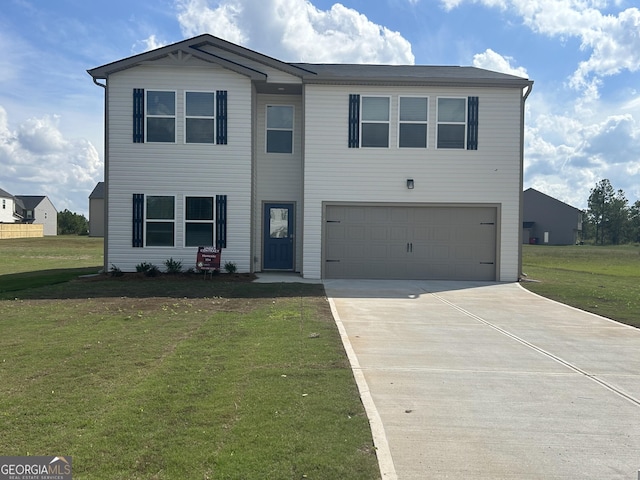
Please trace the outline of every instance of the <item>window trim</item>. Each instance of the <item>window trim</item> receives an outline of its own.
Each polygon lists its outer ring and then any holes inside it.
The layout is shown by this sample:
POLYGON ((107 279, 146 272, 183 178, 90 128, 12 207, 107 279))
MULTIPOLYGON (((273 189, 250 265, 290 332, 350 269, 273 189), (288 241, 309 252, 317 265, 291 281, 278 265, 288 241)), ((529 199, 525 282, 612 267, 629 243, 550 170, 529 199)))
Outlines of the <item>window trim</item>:
POLYGON ((456 96, 437 96, 436 117, 435 146, 436 150, 451 150, 456 151, 463 150, 467 150, 468 130, 468 97, 456 96), (439 99, 456 99, 464 101, 464 122, 441 122, 439 119, 439 99), (463 143, 463 147, 455 148, 439 147, 438 142, 438 138, 439 128, 441 124, 444 125, 464 125, 463 143))
POLYGON ((176 225, 177 203, 176 201, 177 195, 173 194, 148 194, 144 194, 143 229, 143 248, 176 248, 176 243, 177 232, 176 225), (169 223, 173 224, 173 240, 172 245, 148 245, 148 236, 147 225, 150 221, 156 223, 169 223), (169 197, 173 198, 173 219, 154 219, 156 218, 149 219, 147 210, 148 204, 148 199, 151 197, 169 197))
POLYGON ((177 107, 178 103, 178 91, 170 89, 144 89, 144 143, 159 144, 177 144, 178 122, 178 111, 177 107), (148 138, 149 130, 148 119, 150 118, 172 118, 174 121, 174 138, 172 142, 167 142, 149 141, 148 138), (174 94, 174 115, 152 115, 148 114, 149 105, 148 96, 152 92, 170 92, 174 94))
POLYGON ((272 155, 293 155, 295 151, 295 126, 296 116, 295 105, 291 104, 266 104, 265 107, 265 153, 272 155), (292 125, 291 129, 285 128, 269 128, 268 123, 268 115, 269 107, 290 107, 292 110, 292 125), (271 131, 290 131, 292 140, 291 145, 291 152, 269 152, 268 147, 268 132, 271 131))
POLYGON ((183 238, 183 248, 197 248, 201 246, 216 246, 216 196, 212 194, 185 194, 183 197, 183 229, 184 233, 183 238), (212 202, 212 220, 191 220, 187 218, 187 198, 210 198, 212 202), (212 245, 201 245, 191 246, 187 245, 187 223, 196 224, 210 224, 212 227, 212 245))
POLYGON ((217 112, 218 104, 217 98, 218 96, 216 91, 204 90, 185 90, 183 97, 184 114, 183 117, 184 120, 183 125, 183 143, 189 145, 217 145, 217 133, 218 123, 217 112), (214 121, 211 142, 189 142, 187 139, 187 119, 205 119, 214 121), (188 115, 187 110, 187 97, 189 93, 205 93, 213 95, 213 116, 200 116, 188 115))
POLYGON ((391 148, 391 143, 390 139, 391 135, 391 118, 392 96, 388 95, 361 94, 360 96, 359 109, 360 107, 359 116, 360 123, 358 127, 359 133, 359 147, 362 148, 372 149, 391 148), (376 120, 364 120, 363 115, 364 104, 366 98, 386 98, 388 101, 388 118, 386 121, 376 120), (388 126, 387 141, 386 147, 368 146, 363 145, 364 136, 363 133, 363 126, 366 124, 385 124, 388 126))
POLYGON ((429 149, 429 117, 430 97, 426 95, 398 95, 398 103, 397 118, 398 122, 397 131, 397 149, 405 149, 422 150, 429 149), (427 105, 426 114, 426 118, 424 121, 406 120, 401 120, 401 98, 407 98, 426 99, 427 105), (402 124, 425 125, 425 147, 404 147, 400 145, 400 133, 402 124))

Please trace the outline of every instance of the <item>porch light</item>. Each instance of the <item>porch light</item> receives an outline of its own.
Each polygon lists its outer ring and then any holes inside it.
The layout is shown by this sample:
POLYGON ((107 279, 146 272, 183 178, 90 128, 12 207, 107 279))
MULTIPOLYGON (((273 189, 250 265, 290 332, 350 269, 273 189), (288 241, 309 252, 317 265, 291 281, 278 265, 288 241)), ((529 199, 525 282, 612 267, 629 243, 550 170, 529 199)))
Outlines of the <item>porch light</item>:
POLYGON ((410 178, 406 180, 406 183, 407 189, 414 189, 414 179, 410 178))

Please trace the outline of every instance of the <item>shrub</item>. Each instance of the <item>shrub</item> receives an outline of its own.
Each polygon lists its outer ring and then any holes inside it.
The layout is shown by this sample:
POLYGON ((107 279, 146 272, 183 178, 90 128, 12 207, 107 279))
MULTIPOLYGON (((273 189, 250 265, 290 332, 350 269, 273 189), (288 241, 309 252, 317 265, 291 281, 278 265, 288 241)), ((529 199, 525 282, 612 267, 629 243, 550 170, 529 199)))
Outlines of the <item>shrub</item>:
POLYGON ((111 268, 109 271, 110 275, 113 277, 120 277, 124 275, 120 268, 113 264, 112 264, 111 268))
POLYGON ((161 273, 158 267, 154 265, 151 265, 149 269, 144 272, 144 275, 148 277, 155 277, 157 276, 161 273))
POLYGON ((181 273, 182 269, 182 262, 177 260, 173 260, 173 258, 170 258, 164 262, 164 264, 166 268, 166 272, 169 274, 176 274, 181 273))
POLYGON ((230 274, 234 273, 237 271, 237 267, 235 263, 233 262, 226 262, 224 266, 225 271, 230 274))
POLYGON ((151 263, 147 262, 143 262, 137 265, 136 266, 136 271, 140 273, 145 273, 154 266, 151 263))

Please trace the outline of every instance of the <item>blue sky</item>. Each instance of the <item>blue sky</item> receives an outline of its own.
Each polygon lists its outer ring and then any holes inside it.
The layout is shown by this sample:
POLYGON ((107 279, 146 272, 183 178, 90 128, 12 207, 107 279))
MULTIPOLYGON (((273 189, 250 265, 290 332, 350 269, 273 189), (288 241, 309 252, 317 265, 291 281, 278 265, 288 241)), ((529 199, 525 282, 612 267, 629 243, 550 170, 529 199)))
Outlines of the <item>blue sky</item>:
POLYGON ((609 178, 615 189, 623 189, 631 204, 640 198, 640 10, 634 0, 346 0, 340 3, 327 0, 147 0, 102 2, 91 0, 5 0, 0 15, 0 164, 0 187, 14 195, 47 194, 59 211, 67 209, 88 215, 88 196, 97 182, 103 180, 103 90, 94 85, 85 70, 202 33, 210 33, 284 61, 468 65, 525 76, 536 81, 526 105, 525 188, 532 187, 579 208, 585 208, 590 191, 600 179, 609 178))

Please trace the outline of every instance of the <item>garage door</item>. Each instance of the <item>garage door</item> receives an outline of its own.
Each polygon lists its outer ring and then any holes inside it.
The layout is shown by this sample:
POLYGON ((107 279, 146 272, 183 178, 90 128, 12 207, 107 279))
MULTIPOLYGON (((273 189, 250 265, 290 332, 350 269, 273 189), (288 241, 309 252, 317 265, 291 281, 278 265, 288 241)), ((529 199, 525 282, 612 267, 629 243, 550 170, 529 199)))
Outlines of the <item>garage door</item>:
POLYGON ((469 280, 483 280, 492 281, 496 279, 496 207, 424 207, 332 205, 326 207, 324 251, 324 278, 418 279, 469 280))

